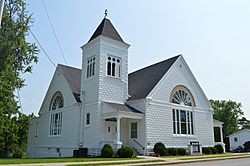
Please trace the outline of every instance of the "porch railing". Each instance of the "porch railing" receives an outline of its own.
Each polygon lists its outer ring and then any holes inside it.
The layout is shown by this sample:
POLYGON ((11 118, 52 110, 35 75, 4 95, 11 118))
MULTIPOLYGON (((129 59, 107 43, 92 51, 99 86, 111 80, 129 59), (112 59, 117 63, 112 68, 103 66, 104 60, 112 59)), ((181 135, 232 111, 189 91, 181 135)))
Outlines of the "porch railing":
POLYGON ((136 139, 133 139, 134 142, 142 148, 143 151, 145 148, 145 147, 140 144, 136 139))

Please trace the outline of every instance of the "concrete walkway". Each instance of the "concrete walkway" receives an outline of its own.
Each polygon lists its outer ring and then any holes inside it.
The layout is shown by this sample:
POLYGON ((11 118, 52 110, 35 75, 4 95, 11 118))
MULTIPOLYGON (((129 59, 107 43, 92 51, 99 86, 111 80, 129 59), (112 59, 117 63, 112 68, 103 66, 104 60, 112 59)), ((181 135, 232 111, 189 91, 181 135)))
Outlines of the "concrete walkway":
MULTIPOLYGON (((162 160, 162 162, 150 162, 144 163, 126 164, 120 164, 119 166, 124 165, 122 166, 129 165, 164 165, 179 164, 183 163, 202 162, 209 161, 224 160, 233 159, 250 158, 250 156, 232 156, 216 158, 197 159, 191 160, 181 160, 178 158, 166 158, 147 156, 137 156, 144 159, 134 160, 125 160, 107 161, 98 161, 80 162, 74 162, 56 163, 46 163, 28 164, 9 164, 4 166, 64 166, 74 164, 82 164, 86 165, 97 164, 114 163, 113 165, 115 166, 116 161, 117 162, 121 163, 124 162, 124 163, 129 162, 138 162, 143 161, 158 160, 162 160)), ((189 157, 189 156, 185 158, 199 157, 199 156, 193 156, 189 157)), ((1 166, 3 166, 2 164, 1 166)))

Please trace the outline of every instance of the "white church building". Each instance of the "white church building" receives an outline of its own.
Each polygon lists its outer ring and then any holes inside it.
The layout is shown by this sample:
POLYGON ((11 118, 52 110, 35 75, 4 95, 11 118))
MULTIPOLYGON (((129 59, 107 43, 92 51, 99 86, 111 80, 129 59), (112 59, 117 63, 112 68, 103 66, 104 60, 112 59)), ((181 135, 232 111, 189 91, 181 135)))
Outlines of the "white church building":
POLYGON ((59 64, 56 69, 38 114, 39 116, 30 121, 28 136, 27 153, 27 157, 73 157, 73 151, 83 147, 88 148, 89 155, 99 155, 104 144, 110 144, 115 150, 123 145, 134 147, 138 153, 147 154, 152 151, 154 144, 158 142, 164 143, 166 147, 180 147, 187 148, 194 143, 203 146, 214 146, 213 115, 213 110, 207 98, 199 84, 195 78, 182 55, 178 55, 128 74, 128 49, 130 45, 125 43, 108 18, 104 18, 88 42, 81 47, 82 51, 82 69, 79 69, 59 64))

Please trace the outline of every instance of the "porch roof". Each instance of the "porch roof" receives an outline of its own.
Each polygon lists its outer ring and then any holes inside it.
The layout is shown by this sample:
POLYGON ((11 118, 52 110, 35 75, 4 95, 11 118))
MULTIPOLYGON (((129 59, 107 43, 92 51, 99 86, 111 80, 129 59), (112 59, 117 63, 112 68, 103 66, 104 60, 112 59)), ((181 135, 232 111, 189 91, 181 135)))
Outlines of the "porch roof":
POLYGON ((109 112, 105 112, 102 114, 104 119, 113 118, 117 118, 117 116, 122 117, 120 118, 124 118, 141 119, 143 116, 145 114, 132 107, 128 105, 124 104, 114 103, 108 102, 104 102, 104 104, 105 104, 113 109, 113 111, 109 112))

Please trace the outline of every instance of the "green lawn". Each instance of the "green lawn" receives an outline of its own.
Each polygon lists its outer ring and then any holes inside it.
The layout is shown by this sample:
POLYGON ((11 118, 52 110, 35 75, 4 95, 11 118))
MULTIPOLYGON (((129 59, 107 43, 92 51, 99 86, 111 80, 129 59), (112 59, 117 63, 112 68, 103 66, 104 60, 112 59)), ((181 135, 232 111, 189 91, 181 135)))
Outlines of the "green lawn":
POLYGON ((39 158, 31 159, 24 158, 22 159, 11 159, 13 158, 7 159, 0 159, 0 165, 3 164, 22 164, 39 163, 52 163, 69 162, 81 162, 98 161, 110 161, 127 160, 138 160, 143 158, 139 158, 135 157, 137 158, 45 158, 37 159, 39 158))
MULTIPOLYGON (((123 162, 115 162, 115 161, 111 163, 104 163, 92 164, 88 164, 88 166, 104 165, 115 165, 113 164, 117 165, 130 164, 148 163, 163 162, 165 161, 163 160, 146 160, 142 161, 138 160, 140 161, 131 161, 125 162, 127 161, 123 162)), ((67 165, 70 166, 84 166, 87 164, 70 164, 72 165, 67 165)))
POLYGON ((247 156, 249 156, 250 158, 250 154, 237 154, 231 153, 228 153, 224 154, 214 154, 206 155, 202 154, 204 155, 189 156, 182 157, 178 157, 178 159, 183 160, 190 160, 201 159, 216 158, 232 157, 247 156))

